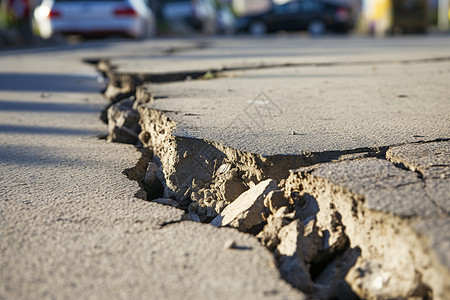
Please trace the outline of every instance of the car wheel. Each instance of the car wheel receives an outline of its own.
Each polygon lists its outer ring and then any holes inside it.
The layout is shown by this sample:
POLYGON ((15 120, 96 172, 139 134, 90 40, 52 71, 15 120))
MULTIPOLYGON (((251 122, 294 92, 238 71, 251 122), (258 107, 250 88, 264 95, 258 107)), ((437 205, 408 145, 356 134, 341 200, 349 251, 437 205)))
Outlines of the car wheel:
POLYGON ((323 35, 326 31, 326 26, 324 22, 320 20, 312 20, 308 25, 308 32, 313 36, 318 36, 323 35))
POLYGON ((259 36, 263 35, 267 33, 267 28, 266 24, 261 21, 253 21, 249 26, 249 31, 252 35, 259 36))

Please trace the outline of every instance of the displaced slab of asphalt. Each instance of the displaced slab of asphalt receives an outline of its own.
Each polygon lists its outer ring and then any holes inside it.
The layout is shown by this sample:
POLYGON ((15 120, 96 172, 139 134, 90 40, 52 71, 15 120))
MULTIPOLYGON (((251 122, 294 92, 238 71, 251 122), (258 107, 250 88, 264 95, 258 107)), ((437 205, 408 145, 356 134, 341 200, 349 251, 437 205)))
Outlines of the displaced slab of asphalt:
POLYGON ((167 84, 149 84, 148 88, 156 95, 168 97, 155 100, 151 107, 162 111, 177 123, 174 135, 216 141, 237 149, 264 155, 293 155, 311 152, 337 151, 380 147, 449 137, 448 129, 450 105, 445 76, 450 68, 450 61, 436 64, 381 65, 318 67, 297 67, 231 72, 227 73, 230 78, 178 82, 167 84))

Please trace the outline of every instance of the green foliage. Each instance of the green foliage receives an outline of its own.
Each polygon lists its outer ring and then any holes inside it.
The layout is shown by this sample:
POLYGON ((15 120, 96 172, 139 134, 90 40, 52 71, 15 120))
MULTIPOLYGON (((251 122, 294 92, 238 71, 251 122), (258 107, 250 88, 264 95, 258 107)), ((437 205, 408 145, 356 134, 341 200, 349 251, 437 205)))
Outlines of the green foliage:
POLYGON ((206 72, 202 77, 202 79, 206 80, 210 80, 215 78, 214 74, 210 71, 206 72))
POLYGON ((0 9, 0 29, 6 29, 12 27, 16 24, 14 17, 12 14, 12 13, 0 9))

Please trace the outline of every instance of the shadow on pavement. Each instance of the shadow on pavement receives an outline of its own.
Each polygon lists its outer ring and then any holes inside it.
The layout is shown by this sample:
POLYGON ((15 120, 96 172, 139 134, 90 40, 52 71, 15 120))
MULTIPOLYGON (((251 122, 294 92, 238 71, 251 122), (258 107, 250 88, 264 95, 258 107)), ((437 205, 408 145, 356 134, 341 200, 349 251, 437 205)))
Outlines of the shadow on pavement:
POLYGON ((35 126, 13 125, 0 125, 0 133, 19 134, 30 134, 37 135, 35 134, 50 135, 89 135, 94 136, 100 133, 96 130, 77 129, 71 128, 63 128, 47 127, 35 126))
POLYGON ((101 161, 95 161, 91 159, 72 157, 55 153, 54 147, 49 147, 22 145, 10 145, 8 146, 0 147, 0 164, 30 165, 37 166, 51 165, 64 167, 77 166, 95 169, 101 167, 104 163, 101 161))
POLYGON ((55 92, 71 92, 75 93, 80 92, 99 92, 101 88, 94 75, 72 74, 46 74, 38 73, 40 74, 22 73, 0 73, 0 91, 16 91, 55 92))
POLYGON ((99 113, 99 107, 97 107, 85 104, 61 103, 50 103, 22 101, 4 101, 0 100, 0 112, 35 112, 39 113, 43 112, 50 113, 99 113))

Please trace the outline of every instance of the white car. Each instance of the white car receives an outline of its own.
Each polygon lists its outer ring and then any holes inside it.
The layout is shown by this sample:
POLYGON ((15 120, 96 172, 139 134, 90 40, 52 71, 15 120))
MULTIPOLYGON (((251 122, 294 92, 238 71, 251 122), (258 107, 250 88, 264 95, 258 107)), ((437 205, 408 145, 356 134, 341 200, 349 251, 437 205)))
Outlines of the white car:
POLYGON ((144 0, 43 0, 39 6, 34 10, 34 20, 40 35, 44 38, 49 38, 56 34, 106 35, 109 34, 120 34, 135 38, 143 38, 155 35, 156 29, 156 23, 154 14, 150 8, 144 0))

